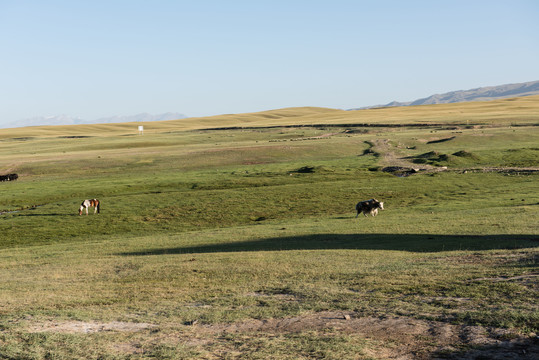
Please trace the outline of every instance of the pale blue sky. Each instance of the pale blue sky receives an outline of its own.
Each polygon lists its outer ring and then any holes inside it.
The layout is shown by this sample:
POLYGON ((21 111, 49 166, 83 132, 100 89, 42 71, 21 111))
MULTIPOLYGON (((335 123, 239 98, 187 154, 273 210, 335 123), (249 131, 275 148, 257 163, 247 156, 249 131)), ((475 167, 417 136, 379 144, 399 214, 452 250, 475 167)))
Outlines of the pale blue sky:
POLYGON ((143 112, 153 113, 178 112, 191 116, 249 112, 295 106, 319 106, 345 109, 398 101, 412 100, 437 93, 493 85, 539 80, 539 1, 506 0, 418 1, 276 0, 272 1, 208 0, 171 1, 107 0, 78 1, 72 0, 0 0, 0 124, 36 116, 69 115, 89 120, 112 115, 130 115, 143 112))

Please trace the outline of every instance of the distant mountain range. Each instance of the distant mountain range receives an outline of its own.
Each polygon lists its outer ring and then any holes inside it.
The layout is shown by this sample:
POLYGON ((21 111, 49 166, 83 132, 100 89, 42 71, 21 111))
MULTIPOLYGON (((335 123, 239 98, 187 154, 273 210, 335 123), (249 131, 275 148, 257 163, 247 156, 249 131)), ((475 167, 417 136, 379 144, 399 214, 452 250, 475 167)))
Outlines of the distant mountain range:
MULTIPOLYGON (((400 102, 394 101, 384 105, 377 105, 351 109, 349 110, 355 110, 376 108, 436 104, 478 101, 486 101, 512 97, 516 97, 534 95, 539 95, 539 81, 483 87, 467 90, 454 91, 442 94, 437 94, 424 98, 413 101, 405 102, 400 102)), ((35 117, 9 123, 0 126, 5 128, 16 127, 51 125, 101 124, 108 123, 139 122, 145 122, 171 120, 186 118, 185 114, 171 112, 155 115, 144 113, 128 116, 115 116, 105 117, 93 120, 87 120, 66 115, 52 116, 47 117, 43 116, 35 117)))
POLYGON ((388 107, 422 105, 478 101, 487 101, 505 98, 535 95, 539 95, 539 81, 534 81, 530 82, 483 87, 467 90, 454 91, 442 94, 437 94, 424 98, 413 101, 405 102, 400 102, 394 101, 384 105, 378 105, 359 108, 353 110, 388 107))
POLYGON ((117 123, 130 122, 146 122, 168 120, 173 120, 185 118, 187 117, 183 114, 171 112, 155 115, 144 113, 128 116, 117 116, 105 117, 93 120, 86 120, 76 117, 72 117, 67 115, 51 116, 46 117, 42 116, 30 118, 6 124, 5 127, 23 127, 30 126, 53 125, 66 125, 89 124, 117 123))

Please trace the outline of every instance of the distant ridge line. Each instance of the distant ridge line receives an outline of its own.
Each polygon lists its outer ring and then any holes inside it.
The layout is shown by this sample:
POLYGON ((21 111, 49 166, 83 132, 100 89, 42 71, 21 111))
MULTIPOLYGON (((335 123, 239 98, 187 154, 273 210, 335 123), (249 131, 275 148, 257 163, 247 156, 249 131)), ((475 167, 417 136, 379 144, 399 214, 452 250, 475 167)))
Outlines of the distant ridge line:
POLYGON ((468 102, 497 100, 515 97, 519 97, 539 95, 539 80, 530 82, 506 84, 504 85, 482 87, 466 90, 453 91, 441 94, 437 94, 411 101, 403 102, 393 101, 387 104, 381 105, 368 106, 349 110, 358 110, 397 107, 423 105, 429 105, 468 102))
MULTIPOLYGON (((447 129, 456 129, 459 127, 471 127, 475 126, 488 127, 496 127, 490 124, 470 123, 453 123, 449 124, 445 123, 417 123, 401 124, 397 123, 393 124, 384 123, 345 123, 343 124, 306 124, 284 125, 253 126, 234 126, 224 127, 204 128, 193 130, 191 131, 209 131, 232 130, 249 130, 264 129, 287 128, 323 127, 343 127, 356 128, 360 127, 400 128, 406 127, 425 128, 437 127, 447 129)), ((539 126, 539 122, 534 124, 513 124, 512 127, 539 126)))

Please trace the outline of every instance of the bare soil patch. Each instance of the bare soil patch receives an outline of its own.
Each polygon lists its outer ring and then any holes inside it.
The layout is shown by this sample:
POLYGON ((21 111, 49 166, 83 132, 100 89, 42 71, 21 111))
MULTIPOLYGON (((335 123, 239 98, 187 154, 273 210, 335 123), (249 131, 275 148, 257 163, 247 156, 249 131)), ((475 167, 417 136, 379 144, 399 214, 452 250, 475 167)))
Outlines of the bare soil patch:
MULTIPOLYGON (((158 327, 148 323, 116 322, 50 321, 30 325, 27 330, 32 333, 48 332, 74 334, 87 334, 103 332, 140 332, 146 330, 157 329, 147 334, 143 343, 161 344, 178 342, 191 347, 203 349, 211 353, 214 345, 222 351, 227 348, 223 335, 236 334, 257 337, 318 332, 327 336, 334 334, 357 336, 368 340, 363 354, 376 359, 536 359, 539 354, 539 340, 535 334, 524 335, 509 329, 451 324, 439 321, 431 321, 402 316, 398 317, 362 317, 359 313, 349 312, 327 311, 288 318, 255 320, 251 320, 229 324, 177 324, 173 326, 158 327), (168 334, 167 328, 173 332, 168 334)), ((112 348, 117 352, 127 354, 143 354, 142 342, 115 344, 112 348)))
MULTIPOLYGON (((373 359, 535 359, 539 354, 539 340, 535 334, 524 335, 509 329, 451 324, 439 321, 424 320, 401 316, 393 317, 363 317, 358 313, 350 312, 327 311, 288 318, 278 319, 251 320, 229 324, 216 324, 208 325, 195 322, 189 325, 181 324, 158 329, 157 325, 146 323, 120 322, 49 321, 30 325, 27 330, 32 333, 49 332, 71 334, 87 334, 103 332, 140 332, 146 330, 156 329, 155 334, 149 332, 144 343, 163 343, 179 342, 195 348, 204 348, 211 353, 214 344, 222 350, 223 334, 238 334, 256 337, 309 332, 317 332, 326 336, 333 334, 343 334, 361 337, 368 340, 364 353, 373 359), (167 334, 166 328, 175 329, 172 334, 167 334)), ((118 353, 143 354, 142 343, 117 343, 112 347, 118 353)))
POLYGON ((352 312, 323 312, 283 319, 251 320, 232 324, 196 325, 197 333, 206 333, 213 336, 229 333, 266 334, 299 333, 309 331, 330 332, 359 336, 374 341, 377 345, 367 351, 375 358, 392 359, 432 359, 436 358, 453 359, 474 359, 478 358, 499 359, 535 359, 539 352, 539 342, 536 336, 525 336, 507 329, 489 328, 477 326, 456 325, 437 321, 422 320, 406 317, 390 317, 384 318, 364 317, 352 312))
POLYGON ((62 333, 93 333, 106 331, 129 332, 137 332, 155 327, 155 325, 144 323, 118 322, 119 321, 105 323, 99 322, 68 321, 63 322, 48 321, 48 322, 34 324, 27 330, 31 333, 51 332, 62 333))
POLYGON ((418 170, 431 170, 435 167, 425 164, 415 164, 411 162, 405 157, 403 157, 397 154, 397 150, 390 144, 389 139, 377 139, 374 143, 372 150, 380 154, 380 166, 390 167, 411 168, 418 170))
MULTIPOLYGON (((400 156, 398 153, 398 149, 391 145, 389 139, 377 139, 369 151, 380 154, 380 159, 379 163, 383 167, 383 171, 392 173, 398 176, 406 176, 421 172, 426 173, 446 171, 447 167, 443 166, 439 167, 426 164, 421 164, 410 162, 410 157, 400 156)), ((464 172, 495 172, 513 174, 531 174, 539 171, 539 167, 493 167, 480 166, 472 168, 462 168, 457 170, 464 172)), ((453 138, 429 141, 428 143, 452 140, 453 138)))

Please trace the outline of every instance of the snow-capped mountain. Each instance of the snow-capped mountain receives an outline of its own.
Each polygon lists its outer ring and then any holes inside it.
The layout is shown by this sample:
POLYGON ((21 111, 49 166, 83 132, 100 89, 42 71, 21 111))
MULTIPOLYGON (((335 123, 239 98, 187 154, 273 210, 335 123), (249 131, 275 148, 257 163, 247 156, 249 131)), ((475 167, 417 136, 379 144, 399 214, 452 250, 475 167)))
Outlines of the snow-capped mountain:
POLYGON ((87 120, 67 115, 49 116, 42 116, 25 119, 6 124, 4 127, 21 127, 32 126, 55 125, 65 125, 88 124, 110 123, 133 122, 144 122, 168 120, 172 120, 186 118, 184 114, 172 112, 165 113, 154 115, 147 113, 143 113, 127 116, 115 116, 105 117, 93 120, 87 120))

